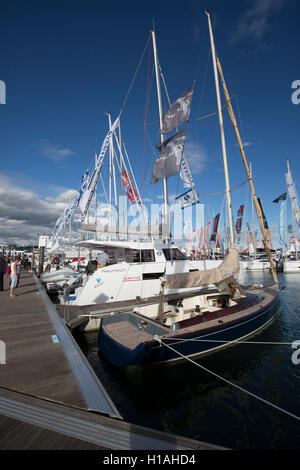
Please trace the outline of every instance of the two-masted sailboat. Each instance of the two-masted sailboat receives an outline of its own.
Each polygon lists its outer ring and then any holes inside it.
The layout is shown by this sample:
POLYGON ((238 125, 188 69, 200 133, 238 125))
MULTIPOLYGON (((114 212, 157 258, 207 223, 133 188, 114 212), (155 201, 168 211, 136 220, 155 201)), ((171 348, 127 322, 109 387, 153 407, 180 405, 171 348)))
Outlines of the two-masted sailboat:
MULTIPOLYGON (((121 367, 131 365, 168 362, 181 360, 186 357, 197 356, 220 350, 236 342, 256 333, 271 322, 280 306, 276 271, 264 229, 261 211, 255 193, 251 176, 219 60, 216 55, 210 17, 207 12, 213 62, 224 167, 227 205, 229 218, 230 238, 231 245, 229 253, 219 267, 205 271, 166 273, 160 278, 161 285, 159 299, 156 305, 140 306, 102 318, 98 336, 98 349, 112 365, 121 367), (219 84, 220 75, 226 99, 226 106, 237 137, 262 232, 266 250, 270 257, 270 261, 275 283, 274 288, 242 290, 237 281, 240 266, 237 250, 234 245, 234 237, 229 178, 219 84), (190 290, 208 285, 214 285, 216 291, 168 300, 165 296, 165 289, 185 289, 190 290)), ((163 119, 160 113, 160 126, 162 131, 163 119)))

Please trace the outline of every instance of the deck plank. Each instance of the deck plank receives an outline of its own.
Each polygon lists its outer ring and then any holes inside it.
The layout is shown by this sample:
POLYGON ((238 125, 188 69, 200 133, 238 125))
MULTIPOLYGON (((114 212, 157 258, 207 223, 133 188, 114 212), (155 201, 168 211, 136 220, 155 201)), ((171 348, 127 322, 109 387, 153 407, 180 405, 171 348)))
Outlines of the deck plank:
POLYGON ((5 290, 0 293, 0 340, 4 341, 6 346, 6 364, 0 366, 0 385, 13 390, 71 405, 86 409, 86 405, 60 343, 53 343, 52 336, 56 333, 34 281, 32 275, 21 272, 20 285, 15 291, 16 297, 9 298, 8 276, 5 276, 5 290))

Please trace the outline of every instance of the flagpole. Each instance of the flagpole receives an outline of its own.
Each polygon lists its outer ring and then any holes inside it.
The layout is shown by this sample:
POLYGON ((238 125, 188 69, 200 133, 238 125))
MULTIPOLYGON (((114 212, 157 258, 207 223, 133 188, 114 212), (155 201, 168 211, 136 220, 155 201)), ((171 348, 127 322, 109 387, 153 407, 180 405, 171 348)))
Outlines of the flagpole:
POLYGON ((218 75, 216 61, 216 55, 213 35, 209 12, 205 11, 208 18, 209 31, 210 37, 213 65, 215 80, 216 91, 218 108, 218 112, 221 135, 221 140, 223 157, 225 178, 226 190, 227 204, 229 220, 230 234, 230 238, 231 246, 234 246, 234 235, 232 213, 232 208, 231 199, 229 178, 227 161, 227 157, 225 140, 223 119, 221 105, 221 100, 220 95, 218 75))
MULTIPOLYGON (((159 72, 157 54, 157 50, 155 32, 151 31, 152 40, 153 44, 153 48, 155 68, 156 78, 157 91, 158 103, 159 114, 160 130, 162 129, 163 121, 163 117, 161 97, 161 90, 160 85, 159 72)), ((169 221, 168 196, 167 178, 163 178, 164 200, 164 219, 163 221, 166 226, 166 236, 167 242, 170 238, 169 221)), ((163 134, 160 134, 161 138, 161 142, 163 145, 164 139, 163 134)))

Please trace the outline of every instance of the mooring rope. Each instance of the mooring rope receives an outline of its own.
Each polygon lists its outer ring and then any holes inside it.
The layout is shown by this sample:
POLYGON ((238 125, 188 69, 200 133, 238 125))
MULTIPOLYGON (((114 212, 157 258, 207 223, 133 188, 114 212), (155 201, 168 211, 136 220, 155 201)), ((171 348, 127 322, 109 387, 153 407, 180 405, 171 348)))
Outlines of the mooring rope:
POLYGON ((197 363, 188 357, 182 354, 167 344, 158 336, 154 336, 154 339, 180 356, 203 370, 208 373, 223 381, 229 385, 247 394, 269 406, 295 419, 300 421, 300 417, 276 405, 241 387, 228 380, 205 367, 197 363))
POLYGON ((281 299, 291 312, 296 316, 299 321, 300 319, 300 317, 298 315, 287 302, 284 298, 280 292, 280 297, 281 299))
POLYGON ((184 342, 188 341, 199 342, 205 342, 231 344, 246 344, 267 345, 291 345, 294 343, 292 342, 269 342, 251 341, 235 340, 231 341, 223 340, 203 339, 193 338, 188 339, 184 338, 172 338, 172 341, 179 341, 184 342))

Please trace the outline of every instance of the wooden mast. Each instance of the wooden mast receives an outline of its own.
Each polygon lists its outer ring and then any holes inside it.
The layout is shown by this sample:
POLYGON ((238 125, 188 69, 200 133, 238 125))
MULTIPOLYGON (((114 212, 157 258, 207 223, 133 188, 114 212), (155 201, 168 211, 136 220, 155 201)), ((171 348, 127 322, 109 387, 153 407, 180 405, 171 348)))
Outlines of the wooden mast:
POLYGON ((226 148, 224 130, 223 118, 221 106, 221 102, 218 76, 216 62, 216 57, 214 41, 209 12, 205 11, 208 18, 209 31, 210 35, 213 64, 216 90, 220 128, 221 134, 221 140, 223 157, 225 178, 226 190, 226 196, 228 212, 230 233, 230 238, 231 246, 234 246, 234 234, 232 213, 232 209, 230 189, 228 169, 226 148))
POLYGON ((243 163, 245 168, 251 191, 252 196, 254 203, 255 208, 263 238, 264 245, 267 252, 269 259, 274 280, 278 285, 278 279, 275 265, 270 249, 264 226, 264 224, 261 210, 255 191, 252 178, 251 172, 250 172, 242 141, 240 135, 235 116, 231 103, 230 97, 228 91, 225 81, 221 65, 219 60, 217 57, 217 65, 221 79, 222 84, 224 91, 228 111, 234 130, 237 139, 241 154, 243 163))

